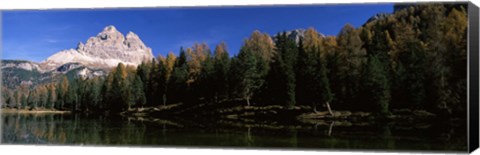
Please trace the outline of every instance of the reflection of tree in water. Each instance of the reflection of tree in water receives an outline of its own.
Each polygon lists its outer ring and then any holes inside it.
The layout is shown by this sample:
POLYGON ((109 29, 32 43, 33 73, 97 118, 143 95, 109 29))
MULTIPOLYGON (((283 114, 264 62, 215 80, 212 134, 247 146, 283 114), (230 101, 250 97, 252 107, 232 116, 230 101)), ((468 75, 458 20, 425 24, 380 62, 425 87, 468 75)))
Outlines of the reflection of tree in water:
POLYGON ((134 122, 129 123, 122 122, 117 124, 107 121, 102 118, 84 118, 78 115, 66 115, 44 114, 8 114, 8 116, 2 116, 2 138, 4 143, 31 144, 78 144, 82 145, 113 144, 127 144, 132 145, 139 144, 143 144, 145 130, 144 126, 134 122), (105 127, 110 125, 115 127, 105 127))
POLYGON ((331 136, 333 132, 333 128, 335 125, 335 121, 330 121, 332 122, 328 123, 321 121, 323 122, 318 122, 314 124, 313 128, 314 132, 313 131, 314 135, 319 135, 319 130, 321 129, 318 129, 328 125, 328 128, 323 130, 322 129, 322 134, 320 135, 324 135, 331 136))
POLYGON ((294 127, 293 127, 289 128, 289 130, 291 135, 290 142, 290 147, 297 148, 298 146, 298 136, 297 138, 298 134, 297 136, 298 133, 297 129, 294 127))
MULTIPOLYGON (((457 150, 466 145, 461 132, 463 128, 453 127, 440 124, 436 126, 414 125, 407 123, 379 123, 362 125, 338 121, 317 121, 313 123, 294 125, 275 124, 265 125, 265 122, 249 122, 249 124, 240 122, 220 125, 213 123, 209 126, 194 125, 183 122, 179 124, 170 120, 162 120, 144 121, 96 116, 66 115, 43 115, 21 114, 8 114, 8 116, 2 115, 2 143, 29 144, 71 144, 76 145, 80 144, 89 145, 170 145, 221 146, 235 146, 258 147, 258 146, 304 148, 340 148, 363 149, 435 149, 439 150, 444 149, 457 150)), ((202 122, 195 122, 201 125, 202 122)))
POLYGON ((395 140, 393 135, 392 134, 391 129, 392 123, 386 123, 381 125, 383 127, 381 127, 383 131, 381 135, 382 141, 384 141, 385 146, 379 148, 391 149, 395 149, 395 140))
POLYGON ((251 134, 251 127, 247 127, 247 131, 245 135, 245 142, 246 146, 255 146, 254 143, 254 141, 251 134))
POLYGON ((326 135, 331 136, 332 135, 333 125, 334 127, 335 121, 332 121, 329 126, 328 134, 326 135))

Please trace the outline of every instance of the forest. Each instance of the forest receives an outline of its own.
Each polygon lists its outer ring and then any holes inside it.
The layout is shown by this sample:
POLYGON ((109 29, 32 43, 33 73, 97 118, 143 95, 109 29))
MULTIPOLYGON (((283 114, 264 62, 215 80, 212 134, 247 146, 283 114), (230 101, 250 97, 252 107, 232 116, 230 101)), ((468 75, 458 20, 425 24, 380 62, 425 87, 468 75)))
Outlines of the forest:
POLYGON ((180 49, 177 56, 172 52, 134 67, 120 64, 105 76, 92 78, 80 78, 70 79, 65 76, 62 80, 30 88, 21 86, 14 90, 2 89, 3 105, 19 109, 51 109, 84 112, 118 113, 137 108, 166 106, 181 103, 181 109, 191 108, 200 103, 220 104, 232 107, 237 106, 252 106, 261 107, 275 105, 290 109, 301 106, 310 108, 312 112, 338 110, 365 111, 380 115, 389 115, 393 109, 421 109, 443 116, 459 116, 463 118, 466 114, 467 82, 467 14, 466 5, 440 4, 420 4, 399 10, 383 18, 371 21, 358 28, 347 23, 336 36, 322 36, 313 28, 308 28, 302 38, 298 41, 288 37, 285 31, 272 36, 260 31, 254 31, 243 43, 237 55, 230 55, 226 43, 220 43, 212 51, 206 43, 197 43, 190 47, 180 49))

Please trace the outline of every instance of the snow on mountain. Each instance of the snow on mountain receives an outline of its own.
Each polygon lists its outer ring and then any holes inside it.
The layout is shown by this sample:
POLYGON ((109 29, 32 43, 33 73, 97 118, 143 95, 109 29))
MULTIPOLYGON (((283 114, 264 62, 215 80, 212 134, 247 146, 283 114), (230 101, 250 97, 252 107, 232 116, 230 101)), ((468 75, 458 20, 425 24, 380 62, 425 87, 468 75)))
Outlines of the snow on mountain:
POLYGON ((107 26, 97 36, 88 38, 85 44, 81 42, 78 44, 76 49, 69 49, 61 51, 51 56, 42 62, 42 65, 50 69, 55 68, 67 63, 79 63, 94 68, 101 68, 103 69, 115 67, 119 63, 136 66, 142 62, 154 58, 151 48, 147 47, 139 37, 139 36, 132 32, 130 32, 125 36, 113 26, 107 26))

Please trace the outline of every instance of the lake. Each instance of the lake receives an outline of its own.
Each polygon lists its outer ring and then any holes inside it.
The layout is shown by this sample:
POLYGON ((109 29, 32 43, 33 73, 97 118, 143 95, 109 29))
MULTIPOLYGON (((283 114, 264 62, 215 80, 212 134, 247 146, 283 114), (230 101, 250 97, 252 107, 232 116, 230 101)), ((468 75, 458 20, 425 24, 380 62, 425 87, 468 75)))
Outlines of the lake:
POLYGON ((370 149, 417 151, 465 151, 467 147, 465 125, 457 125, 440 121, 435 123, 361 122, 356 123, 336 121, 293 122, 289 123, 269 122, 255 122, 255 120, 209 119, 202 118, 192 119, 173 118, 167 119, 143 119, 119 117, 92 116, 69 114, 41 114, 3 113, 1 117, 2 123, 2 144, 26 144, 49 145, 126 146, 169 147, 208 147, 288 149, 307 149, 322 150, 329 149, 372 150, 370 149))

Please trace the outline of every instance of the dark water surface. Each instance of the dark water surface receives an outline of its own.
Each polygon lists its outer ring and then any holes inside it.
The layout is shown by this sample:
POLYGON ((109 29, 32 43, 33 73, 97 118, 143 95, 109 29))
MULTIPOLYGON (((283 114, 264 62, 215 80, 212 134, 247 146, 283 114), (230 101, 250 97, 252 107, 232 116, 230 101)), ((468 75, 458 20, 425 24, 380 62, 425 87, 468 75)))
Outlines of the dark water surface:
POLYGON ((289 124, 280 124, 276 122, 256 122, 252 120, 241 121, 228 119, 220 120, 197 120, 173 119, 141 120, 134 120, 124 117, 110 118, 98 116, 84 116, 69 114, 31 114, 5 113, 1 115, 2 127, 1 144, 34 144, 67 145, 136 146, 151 146, 158 147, 162 146, 203 147, 265 148, 292 149, 314 149, 318 150, 331 149, 366 149, 436 151, 466 151, 466 130, 464 126, 439 121, 434 123, 401 123, 395 122, 385 123, 359 123, 323 121, 313 122, 293 122, 289 124))

